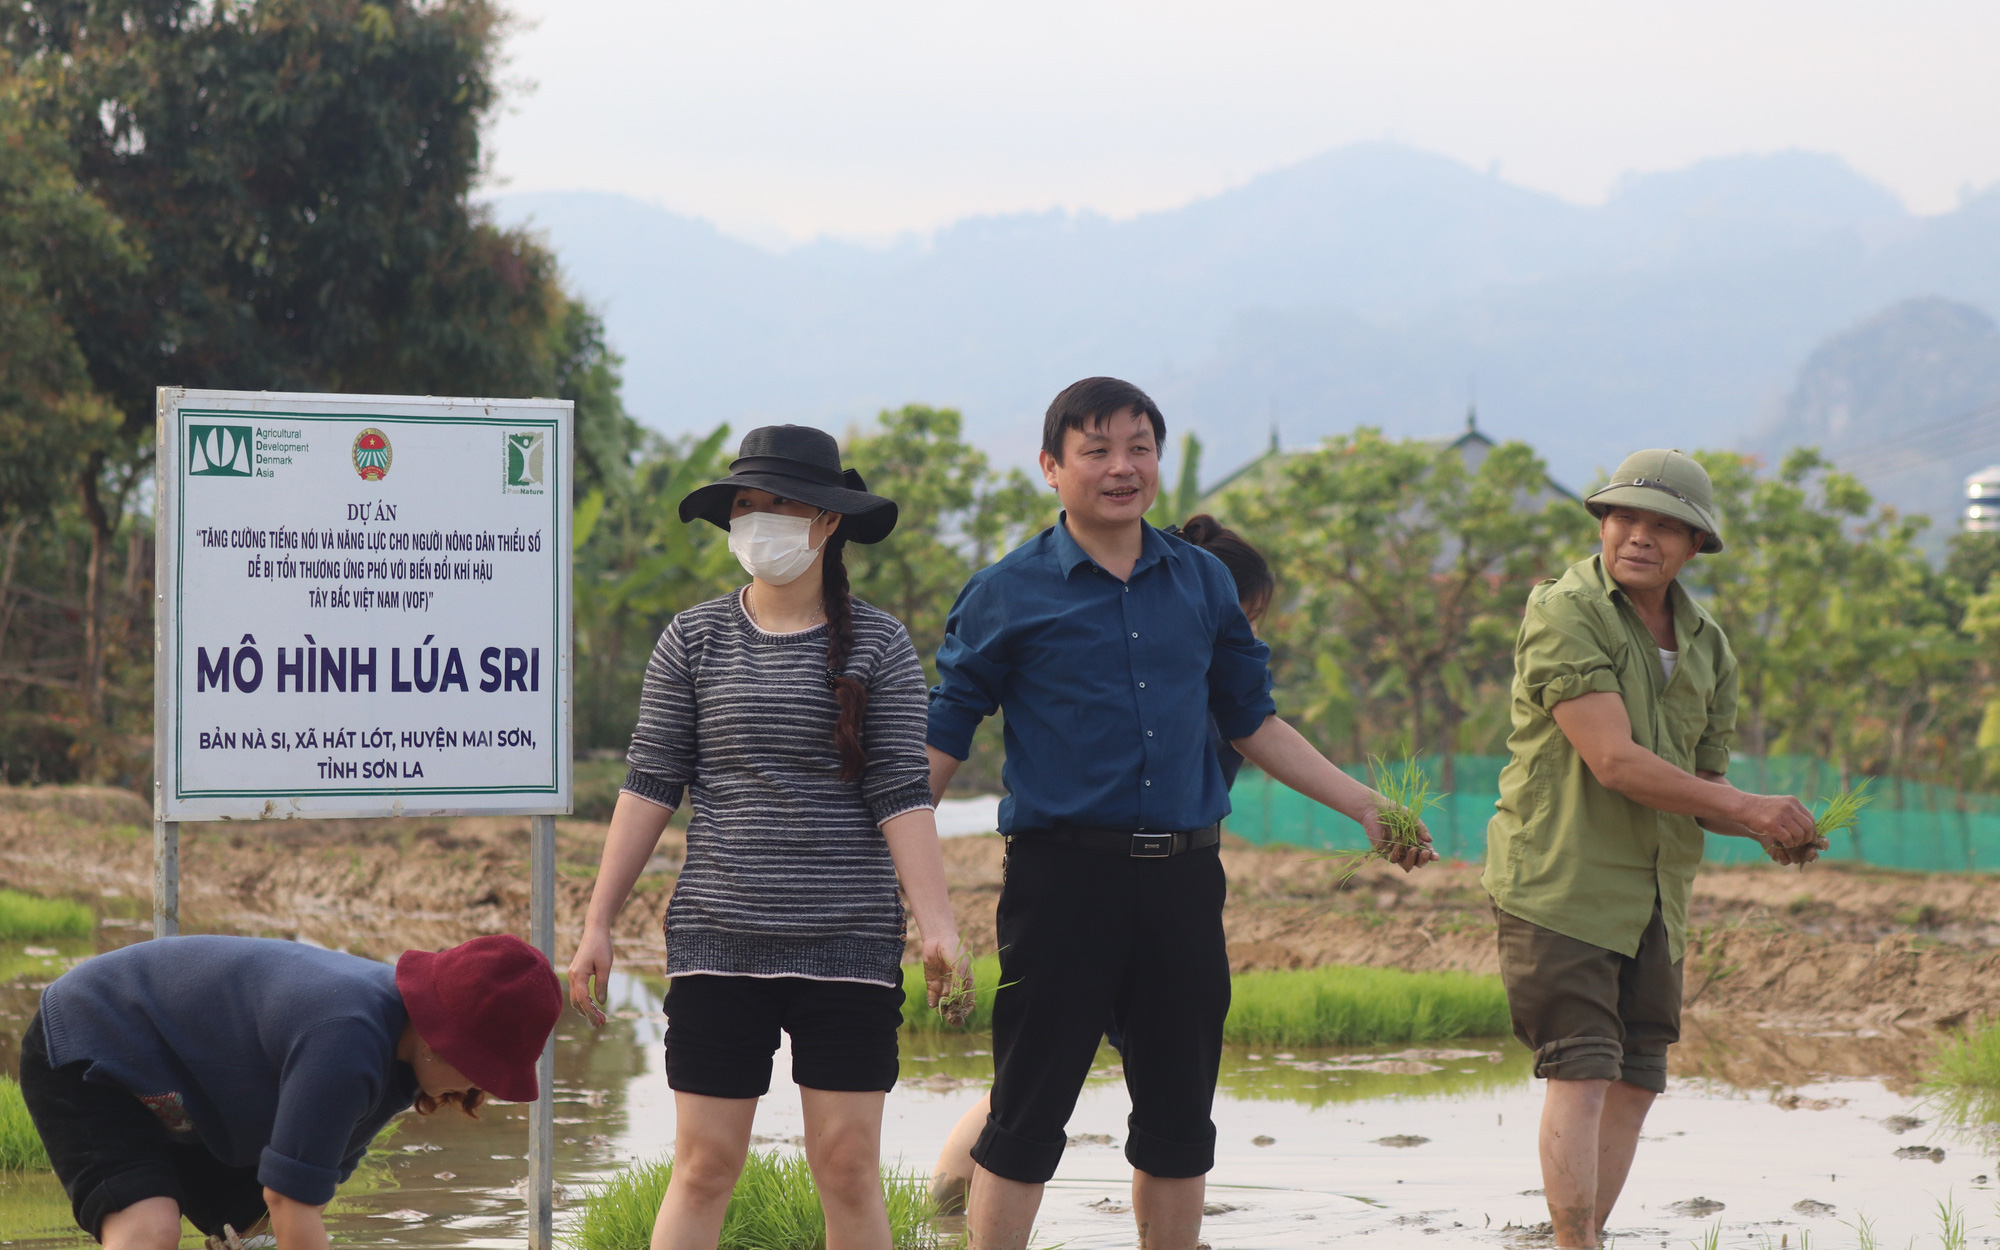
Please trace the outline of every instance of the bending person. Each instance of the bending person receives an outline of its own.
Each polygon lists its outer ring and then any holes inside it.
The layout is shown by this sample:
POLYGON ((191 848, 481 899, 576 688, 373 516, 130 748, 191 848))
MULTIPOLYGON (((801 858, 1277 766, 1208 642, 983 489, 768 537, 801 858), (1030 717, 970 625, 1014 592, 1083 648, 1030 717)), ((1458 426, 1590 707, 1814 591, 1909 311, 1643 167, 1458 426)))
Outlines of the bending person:
POLYGON ((1089 378, 1064 389, 1046 412, 1040 466, 1064 506, 1060 521, 972 578, 951 609, 926 739, 934 793, 944 792, 983 717, 1004 710, 1007 795, 999 808, 1008 864, 996 915, 1004 991, 994 998, 995 1079, 991 1112, 975 1146, 967 1225, 971 1250, 1021 1250, 1066 1143, 1064 1130, 1108 1020, 1116 1019, 1126 1043, 1124 1073, 1133 1104, 1125 1153, 1134 1170, 1133 1210, 1145 1250, 1194 1250, 1214 1148, 1213 1099, 1230 988, 1222 909, 1226 885, 1217 849, 1229 799, 1208 724, 1268 776, 1352 818, 1406 871, 1436 858, 1428 845, 1394 845, 1376 816, 1381 797, 1339 771, 1274 711, 1267 648, 1253 635, 1221 561, 1143 521, 1156 495, 1164 417, 1142 390, 1113 378, 1089 378))
POLYGON ((667 912, 666 1070, 677 1108, 675 1166, 652 1236, 653 1249, 716 1247, 730 1196, 747 1158, 757 1100, 768 1091, 781 1030, 791 1035, 792 1077, 802 1090, 807 1160, 819 1189, 832 1248, 888 1250, 891 1238, 877 1161, 884 1096, 897 1079, 905 922, 899 879, 920 928, 931 1002, 952 979, 959 944, 945 886, 924 749, 926 678, 905 629, 894 617, 850 596, 844 545, 881 541, 896 524, 896 504, 866 491, 859 473, 841 468, 835 439, 811 427, 776 426, 750 431, 728 478, 693 491, 679 505, 682 520, 704 519, 728 531, 730 548, 753 579, 745 588, 677 614, 664 632, 648 665, 626 783, 615 807, 570 979, 571 1000, 597 1025, 603 1022, 590 988, 602 993, 613 964, 612 925, 685 791, 694 802, 685 862, 667 912))
POLYGON ((425 1115, 448 1103, 473 1116, 487 1094, 530 1103, 538 1096, 536 1064, 561 1010, 561 989, 546 959, 518 937, 480 937, 442 952, 406 951, 394 967, 357 956, 275 939, 197 936, 143 942, 89 959, 48 986, 22 1041, 21 1092, 80 1226, 109 1250, 172 1250, 180 1244, 182 1217, 213 1238, 256 1234, 268 1223, 280 1250, 316 1250, 329 1244, 322 1211, 386 1122, 413 1105, 425 1115))
POLYGON ((1483 879, 1495 907, 1501 968, 1515 1035, 1535 1054, 1535 1075, 1548 1080, 1538 1145, 1557 1247, 1593 1248, 1625 1182, 1650 1104, 1666 1085, 1668 1047, 1679 1037, 1685 921, 1694 875, 1703 854, 1703 831, 1757 839, 1780 863, 1806 863, 1821 845, 1812 815, 1796 798, 1739 792, 1726 781, 1737 712, 1737 662, 1719 624, 1678 584, 1678 575, 1698 553, 1722 551, 1708 476, 1698 463, 1677 451, 1635 452, 1585 504, 1600 521, 1601 551, 1531 590, 1517 644, 1510 733, 1483 879))
MULTIPOLYGON (((1216 556, 1228 570, 1238 603, 1253 631, 1275 595, 1275 579, 1268 563, 1256 547, 1206 513, 1195 515, 1179 526, 1170 526, 1162 533, 1180 538, 1216 556)), ((935 1166, 932 1179, 932 1196, 940 1211, 949 1215, 963 1212, 973 1172, 972 1149, 990 1113, 990 1096, 983 1096, 968 1109, 949 1134, 935 1166)), ((1209 736, 1220 765, 1225 790, 1233 786, 1244 759, 1221 735, 1212 715, 1209 720, 1209 736)), ((1123 1042, 1113 1020, 1107 1029, 1106 1040, 1123 1055, 1123 1042)))

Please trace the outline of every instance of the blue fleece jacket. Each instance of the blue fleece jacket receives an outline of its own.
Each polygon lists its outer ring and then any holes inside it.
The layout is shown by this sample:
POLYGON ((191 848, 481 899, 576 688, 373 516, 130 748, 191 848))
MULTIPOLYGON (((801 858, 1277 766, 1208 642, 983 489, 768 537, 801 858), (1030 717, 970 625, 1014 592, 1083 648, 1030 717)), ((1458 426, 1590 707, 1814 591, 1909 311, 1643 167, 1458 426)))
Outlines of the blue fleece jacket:
POLYGON ((408 1017, 390 965, 282 940, 199 936, 147 941, 89 959, 47 986, 41 998, 41 1012, 51 1067, 88 1060, 87 1079, 105 1082, 136 1095, 175 1132, 194 1134, 225 1165, 256 1168, 261 1184, 301 1203, 324 1204, 356 1167, 374 1136, 392 1117, 411 1106, 418 1091, 414 1070, 394 1055, 408 1017))

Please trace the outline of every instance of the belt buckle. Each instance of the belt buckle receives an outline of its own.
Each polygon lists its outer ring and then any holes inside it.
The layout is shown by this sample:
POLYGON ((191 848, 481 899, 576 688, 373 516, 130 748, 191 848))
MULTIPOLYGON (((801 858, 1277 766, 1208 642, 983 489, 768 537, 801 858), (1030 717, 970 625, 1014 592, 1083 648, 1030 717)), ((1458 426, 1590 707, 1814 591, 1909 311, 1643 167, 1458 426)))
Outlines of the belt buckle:
POLYGON ((1168 858, 1172 856, 1174 835, 1171 831, 1157 833, 1132 833, 1131 840, 1130 858, 1168 858))

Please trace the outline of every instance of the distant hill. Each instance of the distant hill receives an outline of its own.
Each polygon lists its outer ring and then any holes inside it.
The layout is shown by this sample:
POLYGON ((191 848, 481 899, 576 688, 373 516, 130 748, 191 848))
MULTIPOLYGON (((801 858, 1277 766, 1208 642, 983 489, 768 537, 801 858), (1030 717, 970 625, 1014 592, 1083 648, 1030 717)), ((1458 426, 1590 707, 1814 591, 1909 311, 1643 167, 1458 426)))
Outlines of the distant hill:
POLYGON ((1828 339, 1810 355, 1780 413, 1755 442, 1771 456, 1786 446, 1815 445, 1868 486, 1880 502, 1933 517, 1934 547, 1955 530, 1965 476, 2000 460, 2000 327, 1981 309, 1940 298, 1924 297, 1900 302, 1828 339))
POLYGON ((778 419, 840 426, 912 400, 962 407, 974 438, 1011 462, 1028 458, 1048 398, 1085 373, 1120 373, 1153 391, 1175 427, 1199 430, 1217 472, 1260 451, 1274 419, 1291 445, 1366 422, 1409 435, 1449 432, 1475 389, 1483 422, 1495 435, 1527 437, 1545 451, 1558 478, 1582 483, 1636 444, 1735 445, 1781 406, 1801 362, 1823 338, 1900 299, 1931 295, 2000 310, 2000 194, 1987 194, 1940 218, 1919 218, 1835 158, 1800 152, 1707 161, 1682 171, 1625 179, 1603 207, 1580 207, 1410 148, 1378 144, 1343 148, 1183 207, 1123 221, 1059 212, 974 218, 888 251, 821 241, 778 256, 725 236, 706 223, 612 194, 540 193, 500 197, 500 217, 545 229, 575 284, 605 310, 613 345, 627 356, 627 402, 642 419, 669 432, 778 419))

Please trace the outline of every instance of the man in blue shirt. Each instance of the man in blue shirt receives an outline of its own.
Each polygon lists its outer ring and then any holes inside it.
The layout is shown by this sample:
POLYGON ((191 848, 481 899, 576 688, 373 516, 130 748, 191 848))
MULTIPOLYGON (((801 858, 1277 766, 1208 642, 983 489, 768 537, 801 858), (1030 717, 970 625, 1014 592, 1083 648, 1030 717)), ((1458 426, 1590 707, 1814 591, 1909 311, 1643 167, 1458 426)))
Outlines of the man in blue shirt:
MULTIPOLYGON (((1006 754, 999 825, 1009 842, 998 920, 1004 990, 994 997, 995 1074, 991 1114, 975 1148, 967 1225, 970 1250, 1024 1250, 1041 1197, 1066 1145, 1065 1128, 1109 1016, 1125 1037, 1125 1075, 1133 1104, 1125 1153, 1134 1170, 1134 1212, 1144 1250, 1194 1250, 1216 1133, 1210 1115, 1229 993, 1218 822, 1231 810, 1208 721, 1252 763, 1287 786, 1359 821, 1376 846, 1388 844, 1375 812, 1380 797, 1333 766, 1273 711, 1267 648, 1254 637, 1222 562, 1142 520, 1157 494, 1164 417, 1142 390, 1114 378, 1087 378, 1061 392, 1047 411, 1040 465, 1064 507, 1060 522, 972 578, 954 605, 940 651, 927 735, 934 793, 942 794, 984 716, 1004 711, 1006 754)), ((1396 847, 1392 856, 1407 872, 1436 857, 1427 847, 1396 847)))

